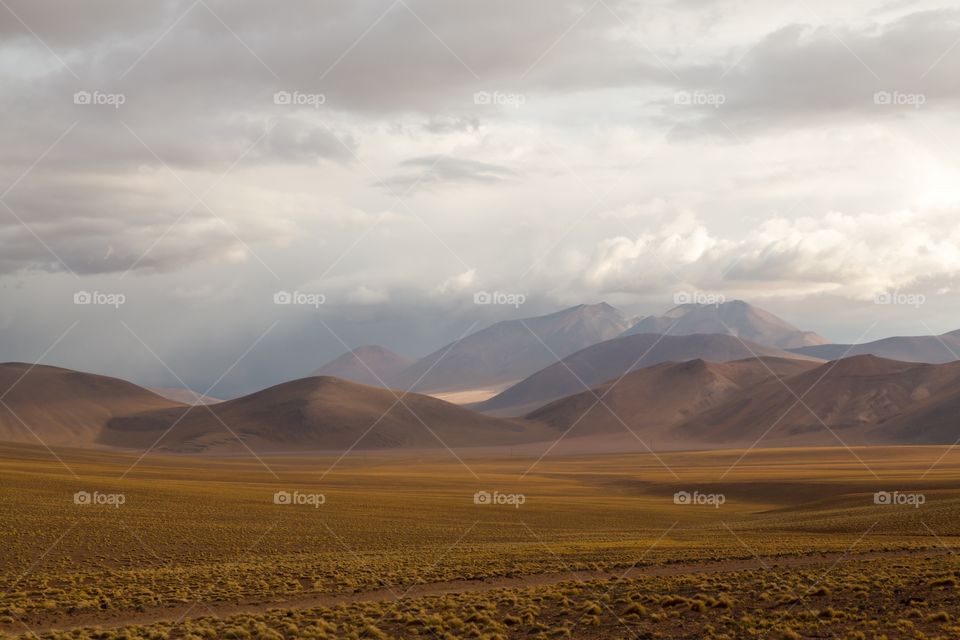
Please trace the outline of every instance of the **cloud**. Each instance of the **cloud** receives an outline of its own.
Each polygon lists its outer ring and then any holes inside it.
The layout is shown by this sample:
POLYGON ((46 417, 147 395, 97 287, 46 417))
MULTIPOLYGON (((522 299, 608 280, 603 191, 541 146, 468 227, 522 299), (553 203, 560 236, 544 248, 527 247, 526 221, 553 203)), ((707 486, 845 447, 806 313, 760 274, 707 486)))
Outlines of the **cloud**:
POLYGON ((434 116, 427 120, 423 127, 424 131, 434 134, 440 134, 469 132, 476 131, 480 126, 480 122, 479 118, 475 116, 464 117, 434 116))
POLYGON ((960 231, 949 221, 957 216, 954 210, 847 214, 835 211, 819 217, 782 218, 773 216, 744 238, 725 238, 710 232, 702 221, 692 218, 631 239, 622 235, 604 240, 596 247, 583 274, 581 285, 589 290, 650 292, 652 279, 661 282, 663 292, 688 283, 707 290, 728 291, 735 295, 783 295, 789 297, 827 292, 855 299, 866 299, 881 291, 913 287, 930 280, 952 280, 960 277, 960 231))
POLYGON ((469 269, 446 279, 445 279, 438 289, 439 294, 454 293, 458 293, 469 290, 475 286, 477 282, 477 269, 469 269))
POLYGON ((386 290, 376 289, 361 285, 352 291, 347 296, 347 302, 352 304, 367 305, 372 305, 383 304, 389 301, 390 297, 386 290))
MULTIPOLYGON (((678 283, 751 299, 790 298, 831 329, 836 305, 892 286, 922 288, 928 293, 958 290, 955 212, 960 205, 954 120, 959 86, 958 10, 941 0, 881 5, 810 0, 810 11, 760 2, 593 0, 492 0, 480 3, 286 0, 282 10, 254 0, 162 0, 136 8, 121 0, 5 0, 34 34, 0 6, 0 195, 0 253, 0 359, 35 358, 76 318, 83 338, 68 348, 66 363, 114 374, 141 375, 112 315, 91 322, 90 310, 54 306, 81 285, 90 290, 130 287, 124 319, 201 388, 216 379, 265 328, 280 320, 275 334, 231 375, 230 388, 248 390, 314 370, 343 346, 316 334, 318 316, 352 343, 382 342, 406 352, 427 352, 502 311, 472 305, 473 289, 524 291, 530 300, 523 313, 548 312, 562 305, 604 298, 638 312, 660 313, 678 283), (324 292, 322 309, 278 308, 269 301, 278 289, 324 292), (924 94, 923 106, 873 103, 877 91, 924 94), (77 91, 123 97, 122 105, 73 103, 77 91), (477 93, 523 96, 521 101, 474 100, 477 93)), ((943 303, 944 323, 956 317, 955 303, 943 303)))
POLYGON ((516 172, 504 166, 474 160, 443 155, 436 155, 409 159, 400 163, 400 168, 408 172, 393 175, 383 180, 387 188, 396 187, 403 192, 416 188, 426 188, 446 183, 462 184, 467 183, 496 183, 516 177, 516 172))
POLYGON ((731 137, 779 127, 806 127, 865 118, 880 120, 903 117, 924 110, 954 109, 960 99, 960 83, 957 79, 955 48, 957 30, 960 25, 960 11, 943 9, 911 13, 885 22, 872 21, 861 25, 812 25, 795 23, 783 26, 750 45, 740 59, 734 59, 726 69, 694 74, 681 70, 683 101, 670 98, 666 106, 667 113, 682 125, 677 132, 689 134, 706 131, 731 137), (709 100, 710 96, 719 97, 721 104, 709 100))

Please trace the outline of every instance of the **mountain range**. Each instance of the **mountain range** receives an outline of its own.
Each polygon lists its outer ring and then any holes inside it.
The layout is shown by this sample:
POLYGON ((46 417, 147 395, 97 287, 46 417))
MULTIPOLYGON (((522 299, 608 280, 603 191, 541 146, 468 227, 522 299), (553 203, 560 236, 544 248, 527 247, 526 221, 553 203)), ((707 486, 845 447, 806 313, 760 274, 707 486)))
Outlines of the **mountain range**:
POLYGON ((857 345, 843 344, 825 344, 789 349, 793 352, 829 360, 858 355, 870 355, 907 362, 935 363, 945 363, 960 359, 960 330, 938 335, 891 337, 857 345))
POLYGON ((190 453, 285 452, 528 446, 554 442, 562 434, 580 445, 620 450, 624 442, 647 441, 664 448, 772 446, 903 443, 953 444, 959 436, 955 417, 960 409, 960 361, 952 356, 960 330, 939 336, 891 338, 857 346, 821 344, 822 338, 740 301, 714 305, 680 305, 663 315, 630 322, 609 304, 582 305, 541 317, 497 323, 416 360, 375 345, 358 348, 323 366, 316 375, 287 382, 221 403, 176 389, 155 392, 123 380, 46 365, 0 364, 0 440, 86 448, 98 447, 190 453), (434 390, 507 387, 483 402, 462 406, 420 393, 390 390, 392 386, 434 390), (897 358, 878 357, 872 351, 895 353, 897 358), (714 331, 691 334, 697 327, 714 331))
POLYGON ((493 418, 438 399, 414 393, 399 395, 389 390, 325 376, 314 376, 288 382, 245 396, 206 407, 175 407, 144 411, 112 418, 101 432, 98 442, 116 447, 138 449, 155 442, 158 450, 182 452, 243 452, 248 447, 259 452, 343 451, 350 449, 383 449, 490 446, 511 445, 548 439, 550 431, 542 425, 493 418))
POLYGON ((383 347, 365 346, 343 355, 321 367, 315 374, 335 376, 367 384, 380 384, 379 380, 395 388, 425 392, 435 392, 480 389, 498 389, 523 378, 567 355, 585 347, 620 335, 630 324, 619 311, 606 303, 580 305, 551 314, 531 318, 502 321, 446 345, 414 361, 398 355, 383 347))
POLYGON ((682 304, 671 309, 662 316, 650 316, 632 321, 622 312, 605 303, 580 305, 547 315, 499 322, 446 345, 416 360, 398 354, 385 347, 370 345, 356 348, 323 365, 313 375, 329 375, 372 385, 414 390, 429 393, 483 389, 499 391, 580 350, 615 338, 638 334, 721 334, 737 336, 749 342, 779 349, 824 344, 825 340, 813 332, 800 330, 779 317, 741 301, 732 301, 720 304, 682 304))

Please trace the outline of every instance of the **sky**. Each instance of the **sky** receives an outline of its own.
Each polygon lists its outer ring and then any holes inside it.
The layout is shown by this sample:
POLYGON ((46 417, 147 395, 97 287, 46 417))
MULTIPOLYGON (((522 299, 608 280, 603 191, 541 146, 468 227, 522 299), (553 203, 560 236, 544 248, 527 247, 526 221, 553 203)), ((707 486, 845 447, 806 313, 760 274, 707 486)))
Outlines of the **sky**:
POLYGON ((957 107, 960 103, 960 10, 951 2, 628 0, 365 0, 268 3, 243 1, 1 0, 0 13, 0 361, 37 361, 128 378, 147 385, 189 387, 227 397, 307 374, 348 348, 375 342, 416 357, 496 320, 537 315, 580 303, 609 302, 632 316, 664 312, 682 295, 744 299, 837 342, 960 329, 960 181, 957 107), (481 292, 499 292, 494 304, 474 304, 481 292))

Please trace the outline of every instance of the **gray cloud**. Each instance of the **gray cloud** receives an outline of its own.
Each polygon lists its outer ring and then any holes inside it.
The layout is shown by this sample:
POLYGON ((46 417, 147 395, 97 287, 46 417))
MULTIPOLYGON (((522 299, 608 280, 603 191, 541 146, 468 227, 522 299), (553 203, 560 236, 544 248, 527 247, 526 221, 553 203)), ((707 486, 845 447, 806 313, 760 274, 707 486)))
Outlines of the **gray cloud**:
POLYGON ((507 167, 475 160, 442 155, 436 155, 409 159, 400 163, 400 169, 407 172, 384 178, 386 188, 396 187, 401 193, 413 188, 427 188, 444 183, 477 183, 486 184, 499 182, 516 177, 518 173, 507 167))
POLYGON ((953 110, 960 101, 960 79, 957 70, 956 34, 960 23, 960 10, 939 10, 913 13, 887 22, 855 27, 789 24, 766 36, 725 69, 721 65, 709 73, 683 74, 685 91, 704 93, 703 104, 667 104, 669 115, 689 124, 681 132, 705 130, 726 136, 784 127, 811 126, 857 118, 886 119, 918 113, 909 96, 920 96, 920 110, 953 110), (876 104, 876 93, 891 94, 891 103, 876 104), (706 103, 709 95, 722 96, 723 102, 719 107, 706 103), (903 104, 894 104, 899 95, 903 104))
MULTIPOLYGON (((175 384, 116 320, 121 316, 198 388, 213 380, 273 321, 278 327, 218 390, 227 395, 306 373, 343 349, 316 319, 332 325, 351 345, 378 341, 414 356, 431 350, 477 321, 482 325, 513 313, 470 305, 473 288, 523 292, 531 302, 518 316, 604 298, 637 313, 662 313, 675 286, 717 288, 771 305, 791 305, 826 325, 804 324, 839 339, 859 321, 833 320, 876 287, 901 286, 934 293, 955 288, 959 242, 950 217, 960 205, 960 169, 952 151, 960 142, 952 124, 960 86, 957 11, 939 0, 886 4, 855 0, 838 10, 825 0, 809 0, 811 11, 791 12, 764 2, 539 0, 454 3, 437 0, 286 1, 282 8, 250 0, 164 0, 141 6, 118 0, 5 0, 52 52, 0 5, 0 195, 15 214, 0 205, 0 359, 33 359, 75 318, 81 330, 52 355, 55 362, 160 384, 175 384), (132 302, 117 316, 68 304, 76 288, 126 291, 132 302), (322 291, 330 300, 320 313, 279 312, 269 301, 278 288, 322 291), (873 104, 876 91, 922 92, 923 109, 873 104), (123 95, 121 106, 73 104, 77 91, 123 95), (723 95, 723 105, 675 104, 680 92, 723 95), (477 92, 514 96, 505 102, 474 100, 477 92), (305 98, 277 104, 277 91, 305 98), (81 277, 74 281, 53 253, 81 277)), ((927 324, 947 330, 958 309, 943 297, 927 324)))

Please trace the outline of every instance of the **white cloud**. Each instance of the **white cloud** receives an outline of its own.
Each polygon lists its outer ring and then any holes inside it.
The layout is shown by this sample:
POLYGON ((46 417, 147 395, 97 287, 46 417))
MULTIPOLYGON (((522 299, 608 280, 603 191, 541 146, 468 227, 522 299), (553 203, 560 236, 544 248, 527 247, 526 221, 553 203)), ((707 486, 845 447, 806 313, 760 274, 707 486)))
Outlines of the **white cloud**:
POLYGON ((701 287, 728 291, 736 295, 782 295, 786 297, 829 292, 863 300, 882 290, 915 287, 927 280, 950 279, 960 276, 960 228, 955 224, 956 210, 904 211, 850 214, 831 212, 819 217, 769 218, 744 238, 725 237, 709 232, 704 224, 691 218, 634 239, 623 236, 606 239, 598 244, 584 275, 586 287, 609 291, 649 291, 651 279, 662 283, 662 291, 677 287, 678 280, 701 287))
POLYGON ((453 293, 457 293, 469 290, 476 285, 477 281, 476 277, 477 273, 476 269, 469 269, 465 271, 448 278, 439 286, 438 291, 440 294, 453 293))
POLYGON ((360 286, 347 294, 347 301, 352 304, 369 305, 382 304, 388 302, 390 298, 389 293, 381 289, 375 289, 365 286, 360 286))

